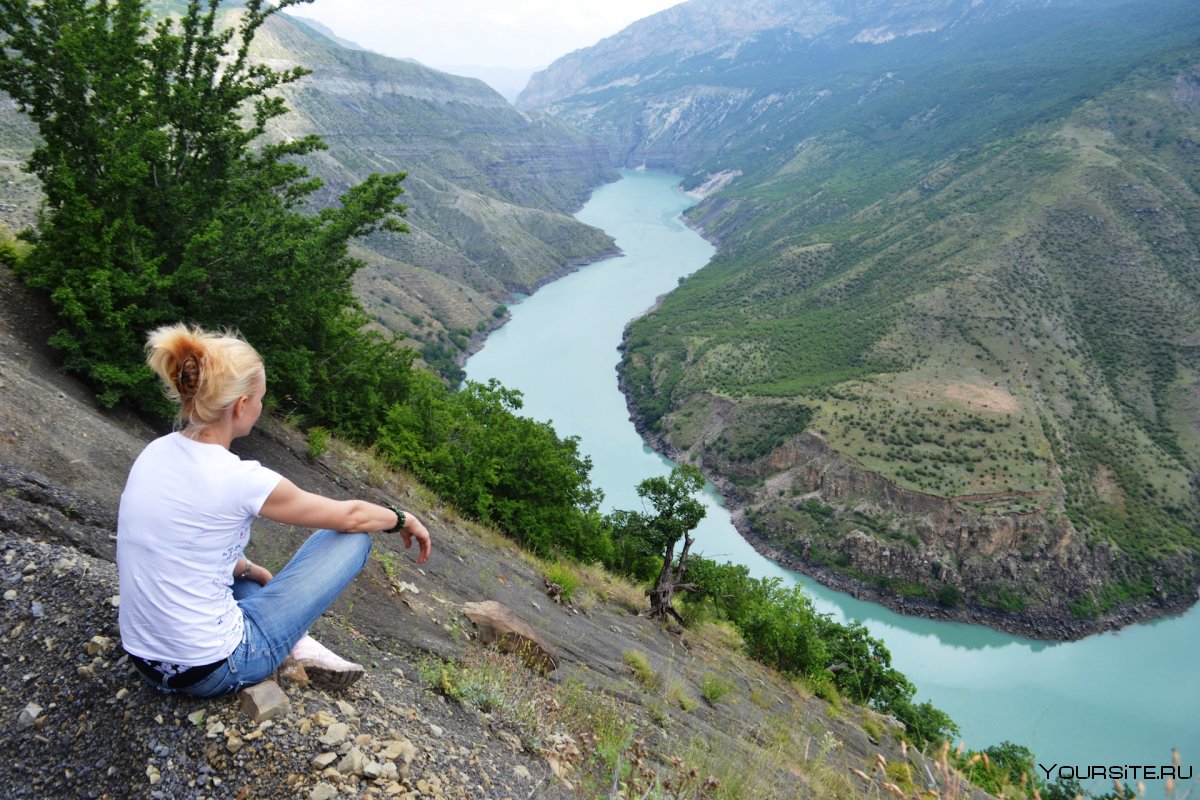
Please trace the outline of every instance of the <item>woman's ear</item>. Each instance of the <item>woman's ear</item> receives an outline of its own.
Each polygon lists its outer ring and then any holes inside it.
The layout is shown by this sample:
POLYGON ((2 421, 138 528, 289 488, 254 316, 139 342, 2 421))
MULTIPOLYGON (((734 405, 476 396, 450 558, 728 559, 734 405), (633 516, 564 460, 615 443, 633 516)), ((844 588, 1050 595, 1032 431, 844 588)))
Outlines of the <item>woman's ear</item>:
POLYGON ((249 397, 244 395, 236 399, 233 409, 235 418, 239 418, 243 415, 246 405, 249 401, 249 397))

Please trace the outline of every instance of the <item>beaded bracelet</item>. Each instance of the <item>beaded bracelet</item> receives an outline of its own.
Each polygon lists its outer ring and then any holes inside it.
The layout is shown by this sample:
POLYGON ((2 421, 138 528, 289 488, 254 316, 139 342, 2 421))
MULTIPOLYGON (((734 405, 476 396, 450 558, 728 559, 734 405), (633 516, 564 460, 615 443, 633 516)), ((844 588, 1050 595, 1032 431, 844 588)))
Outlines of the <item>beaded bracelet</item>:
POLYGON ((397 516, 398 520, 395 526, 385 532, 387 533, 393 533, 401 531, 404 527, 406 522, 406 513, 394 506, 389 505, 388 508, 394 512, 397 516))

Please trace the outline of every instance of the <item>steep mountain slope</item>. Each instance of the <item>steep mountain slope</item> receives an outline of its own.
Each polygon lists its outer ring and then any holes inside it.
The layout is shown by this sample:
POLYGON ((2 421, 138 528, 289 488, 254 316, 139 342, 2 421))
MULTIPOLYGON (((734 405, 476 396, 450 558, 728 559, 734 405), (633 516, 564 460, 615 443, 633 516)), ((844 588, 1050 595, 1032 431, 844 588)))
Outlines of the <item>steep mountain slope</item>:
MULTIPOLYGON (((261 726, 239 712, 236 697, 201 699, 160 695, 146 685, 121 655, 116 607, 115 516, 126 474, 140 449, 161 431, 125 412, 99 409, 88 387, 55 369, 45 339, 54 326, 53 313, 0 262, 0 568, 1 716, 8 720, 0 778, 5 798, 153 797, 278 798, 361 795, 462 798, 595 797, 608 794, 615 758, 679 778, 696 767, 700 784, 713 772, 734 798, 865 798, 878 796, 887 762, 920 775, 931 769, 948 796, 987 798, 898 740, 894 720, 840 700, 833 705, 745 656, 728 630, 702 623, 679 637, 634 614, 646 604, 640 590, 591 569, 584 573, 574 603, 557 604, 545 595, 544 566, 497 533, 460 517, 415 480, 337 442, 317 460, 308 455, 303 435, 265 414, 252 436, 237 440, 236 452, 273 467, 310 492, 399 503, 425 520, 434 536, 433 557, 420 569, 397 538, 379 535, 364 572, 317 624, 315 635, 369 670, 359 684, 337 695, 283 680, 291 710, 261 726), (528 622, 561 659, 556 675, 545 680, 483 645, 462 611, 464 602, 500 601, 528 622), (353 768, 326 735, 332 723, 344 723, 357 750, 385 770, 353 768), (655 686, 635 679, 623 655, 635 651, 657 672, 655 686), (382 752, 401 738, 416 744, 416 759, 382 752), (717 675, 728 694, 719 702, 700 702, 717 675), (858 768, 885 759, 869 778, 858 768)), ((308 534, 294 527, 258 520, 249 552, 256 562, 278 571, 308 534)))
POLYGON ((1182 3, 807 3, 797 8, 766 2, 716 5, 696 0, 637 24, 615 37, 553 65, 523 95, 604 138, 628 162, 677 170, 705 198, 690 215, 722 244, 717 258, 629 330, 622 374, 635 412, 665 447, 695 457, 747 506, 743 527, 827 577, 932 613, 988 615, 994 624, 1064 636, 1190 604, 1200 575, 1200 374, 1200 173, 1197 168, 1200 8, 1182 3))
POLYGON ((371 236, 362 254, 371 267, 358 277, 362 298, 380 323, 423 340, 427 359, 443 367, 465 350, 472 335, 497 321, 512 290, 527 292, 565 270, 611 250, 611 239, 567 216, 585 199, 591 187, 608 179, 606 156, 585 137, 542 115, 529 118, 480 81, 448 75, 414 63, 336 46, 306 26, 284 16, 265 29, 258 43, 260 56, 277 65, 302 64, 314 72, 288 94, 294 113, 283 119, 287 136, 319 132, 331 146, 313 169, 327 181, 324 203, 372 171, 405 171, 410 234, 371 236))
MULTIPOLYGON (((479 330, 496 323, 513 291, 527 291, 573 265, 590 260, 613 248, 609 237, 569 217, 594 186, 610 178, 606 155, 584 136, 543 115, 523 115, 480 81, 456 77, 407 61, 344 47, 293 17, 275 15, 255 40, 255 57, 279 69, 300 65, 313 71, 285 94, 292 113, 280 119, 272 135, 296 137, 317 132, 330 147, 311 161, 311 170, 326 182, 315 202, 332 204, 343 191, 372 172, 404 171, 411 234, 372 237, 358 253, 371 266, 359 276, 360 295, 375 318, 388 327, 412 335, 422 343, 428 359, 446 369, 479 330)), ((34 131, 7 100, 0 114, 0 167, 10 181, 0 188, 5 221, 14 229, 31 223, 37 186, 16 167, 32 146, 34 131)), ((152 3, 154 15, 180 14, 180 2, 152 3)), ((233 7, 222 10, 224 24, 235 24, 240 10, 233 7)))

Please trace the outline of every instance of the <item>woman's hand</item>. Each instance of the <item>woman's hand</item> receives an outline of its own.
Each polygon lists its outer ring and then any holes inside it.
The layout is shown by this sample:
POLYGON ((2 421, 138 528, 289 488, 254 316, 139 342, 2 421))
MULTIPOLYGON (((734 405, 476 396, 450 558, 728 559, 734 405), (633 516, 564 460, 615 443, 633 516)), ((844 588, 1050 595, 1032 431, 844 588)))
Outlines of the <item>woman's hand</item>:
POLYGON ((273 577, 272 573, 261 565, 255 564, 245 557, 241 557, 235 564, 233 571, 235 579, 244 579, 253 581, 264 587, 273 577))
POLYGON ((263 566, 255 564, 247 578, 254 581, 260 585, 264 586, 273 578, 273 574, 263 566))
POLYGON ((422 564, 428 560, 431 550, 431 538, 428 531, 418 518, 409 513, 405 513, 405 523, 403 528, 399 531, 406 549, 410 548, 414 539, 418 542, 419 548, 417 563, 422 564))

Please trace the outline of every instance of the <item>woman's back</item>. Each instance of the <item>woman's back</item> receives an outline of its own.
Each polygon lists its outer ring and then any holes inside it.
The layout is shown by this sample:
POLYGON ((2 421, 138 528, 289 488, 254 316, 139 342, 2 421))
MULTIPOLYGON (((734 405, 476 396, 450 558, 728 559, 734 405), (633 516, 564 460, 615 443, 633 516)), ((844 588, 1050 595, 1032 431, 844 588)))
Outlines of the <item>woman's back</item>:
POLYGON ((118 519, 117 561, 121 579, 121 627, 125 649, 143 658, 202 665, 227 657, 241 638, 242 617, 231 591, 234 565, 247 543, 251 523, 282 476, 252 461, 243 461, 222 446, 198 442, 175 432, 150 443, 133 465, 122 499, 118 519))

